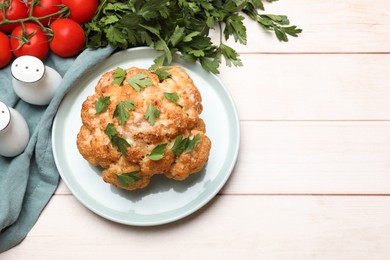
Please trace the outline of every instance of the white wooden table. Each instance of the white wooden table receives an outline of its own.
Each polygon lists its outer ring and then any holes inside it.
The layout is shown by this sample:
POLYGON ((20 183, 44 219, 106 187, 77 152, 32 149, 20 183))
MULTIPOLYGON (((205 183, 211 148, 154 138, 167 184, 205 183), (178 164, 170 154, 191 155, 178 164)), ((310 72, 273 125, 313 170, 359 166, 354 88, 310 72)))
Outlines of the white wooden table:
POLYGON ((232 45, 240 52, 245 67, 237 68, 222 68, 220 76, 235 100, 241 120, 241 149, 236 166, 228 183, 209 204, 188 218, 166 225, 146 228, 120 225, 101 218, 81 205, 62 182, 32 230, 21 244, 1 255, 0 259, 108 259, 112 257, 151 259, 390 259, 390 0, 341 0, 317 1, 303 0, 285 1, 265 5, 268 13, 288 14, 293 24, 299 25, 304 31, 301 36, 286 43, 280 43, 249 20, 246 23, 249 37, 247 46, 232 45))

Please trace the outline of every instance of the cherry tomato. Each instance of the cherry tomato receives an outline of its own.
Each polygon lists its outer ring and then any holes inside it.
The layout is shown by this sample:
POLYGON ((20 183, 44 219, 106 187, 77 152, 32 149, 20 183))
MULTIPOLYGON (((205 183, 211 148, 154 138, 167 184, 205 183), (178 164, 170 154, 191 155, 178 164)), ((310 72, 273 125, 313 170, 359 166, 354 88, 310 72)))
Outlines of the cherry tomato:
POLYGON ((99 1, 97 0, 62 0, 62 3, 69 8, 70 12, 69 18, 79 23, 80 24, 82 24, 89 21, 93 18, 96 11, 99 5, 99 1))
MULTIPOLYGON (((40 0, 38 4, 33 6, 33 13, 32 11, 33 16, 38 17, 36 18, 43 17, 49 15, 51 15, 61 10, 60 4, 61 5, 62 4, 62 0, 40 0)), ((57 15, 52 16, 52 17, 40 20, 41 23, 46 26, 50 23, 52 22, 60 16, 58 15, 57 15)), ((29 5, 31 5, 32 0, 28 0, 29 5)))
MULTIPOLYGON (((27 9, 28 9, 25 3, 21 0, 10 0, 12 1, 8 1, 9 7, 5 6, 6 8, 5 17, 9 20, 16 20, 26 18, 28 15, 27 9)), ((8 24, 0 26, 0 31, 2 31, 6 33, 11 33, 14 28, 19 24, 15 23, 13 24, 8 24)), ((3 13, 0 8, 0 21, 4 21, 3 14, 3 13)), ((4 3, 4 0, 0 0, 0 3, 4 3)))
POLYGON ((50 26, 53 31, 53 37, 50 43, 50 48, 52 52, 61 57, 71 57, 76 55, 80 53, 84 45, 85 41, 85 35, 81 25, 71 19, 65 18, 60 18, 52 23, 50 26))
POLYGON ((40 59, 44 59, 47 54, 49 50, 48 36, 44 33, 42 29, 38 24, 30 22, 26 22, 24 25, 24 30, 22 24, 18 25, 12 32, 10 41, 11 45, 11 49, 14 55, 18 57, 25 55, 29 55, 34 56, 40 59))
POLYGON ((10 43, 10 41, 7 35, 2 32, 0 32, 0 68, 6 67, 12 58, 11 48, 10 43))

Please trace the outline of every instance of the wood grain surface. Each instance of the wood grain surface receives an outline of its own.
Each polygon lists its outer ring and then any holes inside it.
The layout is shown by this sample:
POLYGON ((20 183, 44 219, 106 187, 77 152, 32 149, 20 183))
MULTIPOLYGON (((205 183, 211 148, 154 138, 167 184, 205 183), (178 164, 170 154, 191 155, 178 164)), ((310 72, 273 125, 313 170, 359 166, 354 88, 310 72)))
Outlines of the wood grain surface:
MULTIPOLYGON (((390 1, 339 0, 321 1, 297 0, 266 3, 268 13, 287 14, 292 22, 303 29, 302 35, 282 44, 252 21, 247 20, 248 45, 230 44, 240 52, 244 66, 239 68, 222 67, 220 77, 231 93, 237 106, 241 122, 241 145, 239 157, 230 179, 216 197, 203 208, 185 219, 167 225, 145 228, 120 225, 99 217, 87 209, 76 199, 62 182, 31 232, 20 245, 0 255, 0 259, 112 259, 127 258, 154 259, 390 259, 390 72, 390 1)), ((214 32, 213 39, 218 39, 218 32, 214 32)))

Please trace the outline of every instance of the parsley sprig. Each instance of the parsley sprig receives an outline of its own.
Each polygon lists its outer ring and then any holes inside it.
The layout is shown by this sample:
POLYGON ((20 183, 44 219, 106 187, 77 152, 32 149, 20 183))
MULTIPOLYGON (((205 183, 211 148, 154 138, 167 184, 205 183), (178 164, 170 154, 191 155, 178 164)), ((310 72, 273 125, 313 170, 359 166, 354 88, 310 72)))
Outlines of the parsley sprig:
POLYGON ((189 137, 184 138, 183 135, 178 135, 180 136, 176 137, 174 144, 171 149, 175 154, 176 156, 180 156, 183 153, 189 153, 199 144, 200 140, 200 136, 201 135, 197 134, 192 139, 189 137))
POLYGON ((108 123, 110 124, 107 124, 105 131, 106 134, 109 138, 112 144, 116 146, 118 151, 122 153, 122 155, 127 156, 126 148, 131 146, 130 145, 123 137, 118 136, 118 132, 112 123, 108 123))
POLYGON ((150 104, 144 116, 144 118, 148 120, 149 124, 153 126, 155 124, 156 120, 160 115, 160 114, 159 110, 156 107, 151 104, 150 104))
POLYGON ((172 75, 168 72, 166 71, 170 69, 169 67, 162 67, 157 69, 153 72, 158 76, 160 82, 163 82, 165 79, 170 78, 171 78, 172 75))
POLYGON ((135 110, 136 108, 134 104, 133 105, 133 100, 125 100, 127 101, 122 101, 118 103, 115 109, 113 114, 113 118, 116 117, 117 117, 119 122, 123 125, 125 124, 130 115, 128 111, 131 110, 135 110))
POLYGON ((150 159, 156 161, 160 160, 164 157, 165 151, 165 149, 167 145, 167 143, 163 143, 158 145, 153 149, 151 153, 148 157, 150 159))
POLYGON ((94 104, 95 106, 95 110, 96 110, 95 114, 99 114, 104 112, 107 111, 109 103, 110 103, 110 97, 108 96, 106 97, 102 96, 97 100, 96 100, 94 104))
POLYGON ((125 187, 127 187, 135 185, 136 181, 143 179, 135 174, 137 174, 140 172, 138 171, 131 171, 133 172, 129 172, 120 174, 117 175, 117 179, 119 183, 120 184, 125 187))
POLYGON ((132 88, 138 92, 142 91, 141 90, 141 88, 145 88, 149 86, 152 86, 153 84, 148 77, 148 74, 144 73, 139 73, 141 74, 136 74, 136 75, 128 79, 128 82, 132 88))
MULTIPOLYGON (((286 15, 263 14, 264 9, 263 0, 219 0, 215 1, 205 0, 135 0, 131 1, 125 0, 103 0, 100 4, 96 14, 92 21, 84 24, 87 40, 87 47, 96 48, 111 45, 123 49, 138 46, 150 46, 157 50, 161 50, 163 54, 155 59, 154 67, 172 62, 173 53, 178 52, 185 61, 199 61, 204 69, 213 73, 219 73, 218 69, 223 57, 228 66, 242 66, 238 53, 224 42, 232 38, 240 44, 247 44, 247 34, 243 14, 255 21, 265 30, 272 31, 280 41, 288 41, 288 36, 296 37, 303 30, 291 25, 286 15), (213 43, 208 35, 211 29, 220 28, 220 37, 219 42, 213 43)), ((266 0, 271 3, 276 0, 266 0)))
POLYGON ((183 107, 179 104, 178 103, 179 97, 177 93, 176 92, 170 93, 168 92, 164 92, 163 94, 166 99, 175 104, 181 107, 183 107))
POLYGON ((116 84, 120 86, 121 86, 126 76, 126 71, 123 69, 119 67, 117 67, 115 71, 113 76, 114 80, 113 79, 112 84, 116 84))

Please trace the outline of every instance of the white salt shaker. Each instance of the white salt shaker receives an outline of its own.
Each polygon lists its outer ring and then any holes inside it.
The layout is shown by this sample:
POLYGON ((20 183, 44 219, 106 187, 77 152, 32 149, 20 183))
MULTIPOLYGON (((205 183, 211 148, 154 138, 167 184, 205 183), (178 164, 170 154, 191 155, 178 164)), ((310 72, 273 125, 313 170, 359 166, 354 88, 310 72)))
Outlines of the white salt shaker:
POLYGON ((29 131, 28 126, 25 120, 21 114, 13 108, 9 107, 4 103, 0 101, 0 155, 7 157, 12 157, 17 155, 23 152, 27 145, 29 140, 29 131))
POLYGON ((52 68, 44 65, 44 63, 39 59, 35 57, 26 55, 27 56, 21 56, 15 59, 11 66, 11 73, 13 77, 12 81, 12 85, 15 92, 21 99, 28 103, 36 105, 45 105, 49 104, 54 95, 56 90, 61 82, 62 78, 60 74, 52 68))

